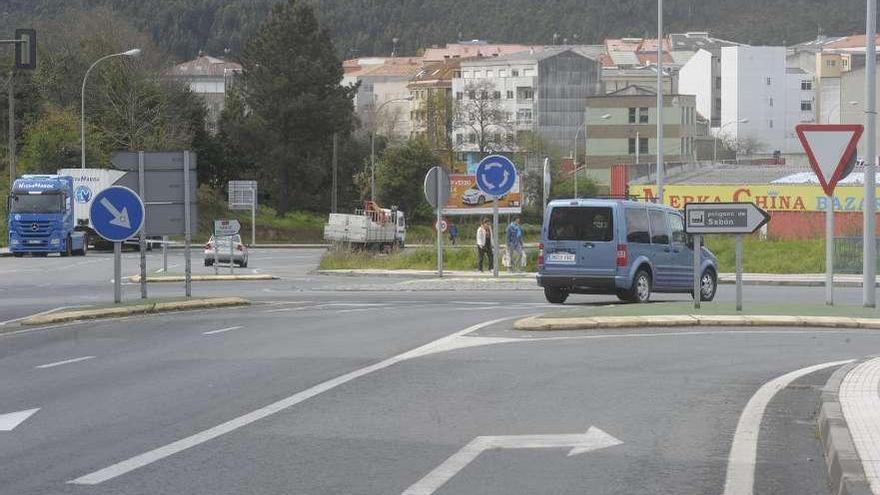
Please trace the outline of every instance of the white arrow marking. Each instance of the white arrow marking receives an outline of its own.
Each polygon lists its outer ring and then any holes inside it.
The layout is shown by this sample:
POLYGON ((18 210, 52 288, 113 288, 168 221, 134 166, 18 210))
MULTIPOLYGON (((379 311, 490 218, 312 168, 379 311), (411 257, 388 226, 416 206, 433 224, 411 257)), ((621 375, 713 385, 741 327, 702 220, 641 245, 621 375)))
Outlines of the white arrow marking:
POLYGON ((114 218, 109 223, 127 229, 131 228, 130 220, 128 215, 127 208, 123 207, 122 211, 117 210, 113 204, 105 197, 101 199, 100 203, 107 209, 114 218))
POLYGON ((35 408, 33 409, 0 415, 0 431, 11 431, 39 410, 41 408, 35 408))
POLYGON ((622 444, 623 442, 610 435, 598 428, 591 426, 586 433, 576 434, 535 435, 487 436, 477 437, 416 483, 403 492, 402 495, 431 495, 479 456, 484 450, 495 449, 571 448, 567 456, 577 455, 596 450, 622 444))
POLYGON ((506 185, 510 177, 509 174, 508 170, 504 170, 503 173, 503 180, 501 184, 499 185, 503 188, 506 185))

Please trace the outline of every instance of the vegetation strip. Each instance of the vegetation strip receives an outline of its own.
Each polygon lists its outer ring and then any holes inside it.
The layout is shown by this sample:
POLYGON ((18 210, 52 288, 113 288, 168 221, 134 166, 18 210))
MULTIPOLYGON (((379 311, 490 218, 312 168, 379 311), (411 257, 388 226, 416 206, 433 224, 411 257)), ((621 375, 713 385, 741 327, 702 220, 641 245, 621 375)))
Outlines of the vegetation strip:
POLYGON ((159 313, 164 312, 242 306, 251 304, 248 300, 237 297, 224 297, 220 298, 195 299, 176 301, 158 302, 101 308, 61 312, 32 317, 22 320, 22 325, 32 326, 76 321, 159 313))

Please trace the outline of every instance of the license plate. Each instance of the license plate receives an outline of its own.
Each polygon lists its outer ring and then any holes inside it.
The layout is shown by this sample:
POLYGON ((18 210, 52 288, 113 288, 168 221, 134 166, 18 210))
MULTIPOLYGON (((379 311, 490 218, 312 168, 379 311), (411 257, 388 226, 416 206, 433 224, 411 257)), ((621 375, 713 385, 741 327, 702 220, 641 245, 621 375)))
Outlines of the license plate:
POLYGON ((31 240, 27 242, 30 244, 41 244, 41 241, 37 240, 31 240))
POLYGON ((547 262, 552 263, 569 263, 573 264, 576 260, 576 256, 574 253, 562 252, 556 252, 554 253, 550 253, 547 258, 547 262))

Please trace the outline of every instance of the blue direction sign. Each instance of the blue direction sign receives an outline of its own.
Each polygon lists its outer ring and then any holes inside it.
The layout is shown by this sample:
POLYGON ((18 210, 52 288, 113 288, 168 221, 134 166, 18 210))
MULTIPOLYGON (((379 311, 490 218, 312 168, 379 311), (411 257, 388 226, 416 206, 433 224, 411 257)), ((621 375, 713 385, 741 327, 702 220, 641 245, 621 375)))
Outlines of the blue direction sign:
POLYGON ((130 238, 140 231, 144 221, 144 205, 141 199, 135 192, 128 188, 120 186, 113 186, 102 191, 94 197, 90 210, 90 216, 93 227, 98 234, 105 239, 112 242, 122 242, 130 238))
POLYGON ((479 164, 476 171, 476 182, 479 189, 486 194, 494 196, 501 196, 506 194, 513 189, 517 176, 515 165, 508 158, 498 155, 491 155, 484 158, 479 164))

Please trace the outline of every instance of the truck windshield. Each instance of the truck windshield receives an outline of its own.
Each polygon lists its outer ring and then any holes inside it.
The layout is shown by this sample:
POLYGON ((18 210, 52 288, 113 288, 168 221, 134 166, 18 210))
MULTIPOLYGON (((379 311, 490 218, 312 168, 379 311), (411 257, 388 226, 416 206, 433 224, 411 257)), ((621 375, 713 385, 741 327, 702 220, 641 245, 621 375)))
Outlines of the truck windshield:
POLYGON ((11 197, 11 212, 16 213, 57 213, 62 211, 62 199, 61 194, 41 194, 37 195, 23 194, 13 194, 11 197))

